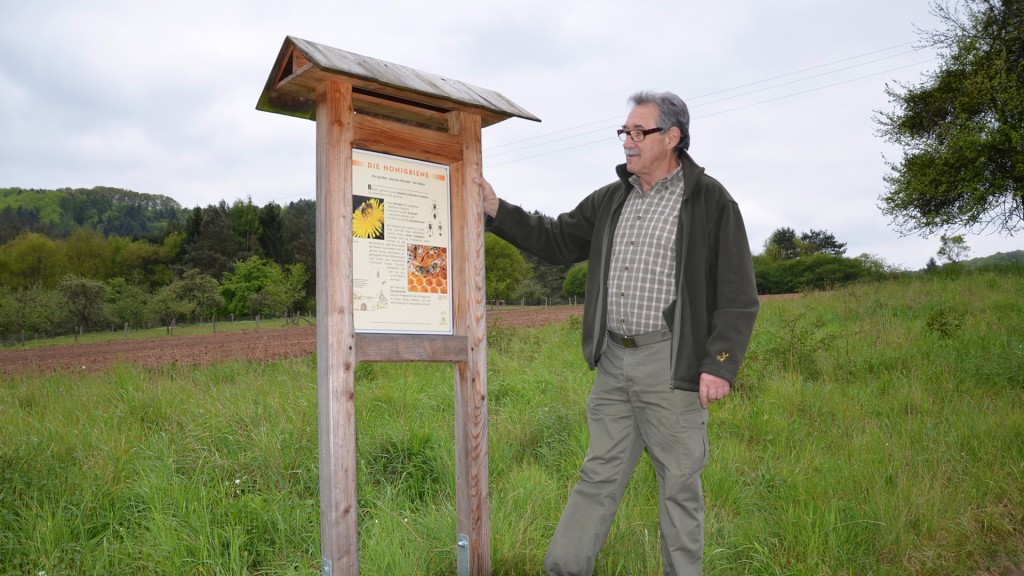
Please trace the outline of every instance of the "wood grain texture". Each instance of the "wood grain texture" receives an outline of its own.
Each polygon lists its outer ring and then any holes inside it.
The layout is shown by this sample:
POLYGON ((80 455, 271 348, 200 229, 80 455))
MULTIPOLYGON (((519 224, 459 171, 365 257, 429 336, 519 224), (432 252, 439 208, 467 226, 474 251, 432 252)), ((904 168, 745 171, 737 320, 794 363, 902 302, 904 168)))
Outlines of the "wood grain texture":
POLYGON ((356 333, 356 362, 465 362, 468 357, 468 345, 465 336, 390 334, 374 334, 356 333))
POLYGON ((356 114, 355 118, 356 126, 354 146, 358 149, 400 156, 447 165, 461 158, 462 150, 462 138, 459 136, 414 126, 400 124, 389 120, 356 114))
POLYGON ((451 165, 452 242, 454 257, 452 274, 455 333, 466 336, 468 344, 468 360, 455 366, 456 515, 458 532, 468 536, 470 545, 470 575, 475 576, 491 575, 489 504, 486 327, 484 271, 484 238, 482 196, 472 178, 482 172, 481 117, 464 112, 453 112, 449 114, 450 131, 461 136, 463 145, 462 160, 451 165))
POLYGON ((352 187, 350 173, 352 164, 353 114, 351 85, 336 81, 327 81, 317 88, 316 150, 317 182, 316 244, 317 248, 317 367, 318 389, 319 477, 321 499, 321 558, 331 564, 331 573, 337 575, 358 575, 358 550, 355 400, 354 374, 355 362, 355 336, 353 319, 352 244, 352 187))

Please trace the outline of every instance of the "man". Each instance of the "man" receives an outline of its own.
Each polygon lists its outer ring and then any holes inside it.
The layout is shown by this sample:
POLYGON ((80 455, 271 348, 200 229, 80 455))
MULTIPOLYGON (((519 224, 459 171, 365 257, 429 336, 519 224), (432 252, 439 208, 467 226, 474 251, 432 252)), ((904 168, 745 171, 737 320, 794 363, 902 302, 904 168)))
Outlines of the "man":
POLYGON ((665 575, 700 574, 703 549, 703 500, 700 476, 709 456, 706 429, 708 405, 728 395, 749 341, 758 307, 751 255, 740 211, 728 192, 689 157, 689 115, 685 103, 673 93, 640 92, 629 98, 633 108, 619 131, 627 161, 616 168, 619 179, 587 196, 573 210, 554 218, 533 215, 499 198, 485 178, 474 180, 482 189, 489 230, 523 250, 557 264, 589 260, 583 323, 582 352, 596 375, 587 404, 590 444, 579 475, 544 560, 549 575, 590 575, 637 460, 645 448, 654 464, 659 487, 659 521, 665 575))

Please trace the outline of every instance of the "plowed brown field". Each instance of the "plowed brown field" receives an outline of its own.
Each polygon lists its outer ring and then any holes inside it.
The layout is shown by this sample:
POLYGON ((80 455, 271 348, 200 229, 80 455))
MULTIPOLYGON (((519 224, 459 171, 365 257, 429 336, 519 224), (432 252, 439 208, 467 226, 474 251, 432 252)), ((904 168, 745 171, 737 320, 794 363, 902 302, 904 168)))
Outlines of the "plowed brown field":
MULTIPOLYGON (((0 349, 0 375, 10 375, 28 372, 47 373, 70 371, 96 372, 106 370, 117 363, 154 367, 170 364, 202 365, 236 359, 268 361, 305 356, 316 350, 316 328, 309 326, 302 326, 187 336, 171 336, 140 340, 111 341, 99 343, 53 346, 31 349, 0 349)), ((549 307, 504 307, 486 312, 489 326, 498 323, 505 326, 532 327, 562 321, 572 315, 582 315, 582 306, 553 306, 549 307)))
MULTIPOLYGON (((97 372, 106 370, 117 363, 154 367, 172 364, 202 365, 237 359, 268 361, 305 356, 314 352, 316 347, 316 328, 309 326, 302 326, 202 335, 161 337, 143 340, 110 341, 99 343, 53 346, 31 349, 0 349, 0 376, 29 372, 48 373, 67 371, 97 372)), ((487 310, 487 320, 489 327, 497 324, 513 327, 535 327, 562 321, 573 315, 582 316, 583 306, 571 306, 503 307, 487 310)), ((790 298, 798 296, 794 294, 760 298, 790 298)))

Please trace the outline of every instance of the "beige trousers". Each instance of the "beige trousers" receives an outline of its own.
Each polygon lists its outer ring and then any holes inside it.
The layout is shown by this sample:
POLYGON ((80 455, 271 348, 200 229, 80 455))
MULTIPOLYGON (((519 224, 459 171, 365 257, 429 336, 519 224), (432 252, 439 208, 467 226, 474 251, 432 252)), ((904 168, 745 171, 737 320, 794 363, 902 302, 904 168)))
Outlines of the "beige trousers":
POLYGON ((552 576, 590 576, 593 572, 597 556, 605 540, 630 477, 643 450, 647 450, 655 470, 659 489, 659 524, 665 576, 688 576, 701 574, 704 509, 700 475, 708 460, 707 411, 701 408, 697 393, 670 389, 670 340, 638 348, 629 349, 610 343, 604 350, 587 404, 590 444, 579 474, 580 478, 570 496, 544 560, 545 572, 552 576))

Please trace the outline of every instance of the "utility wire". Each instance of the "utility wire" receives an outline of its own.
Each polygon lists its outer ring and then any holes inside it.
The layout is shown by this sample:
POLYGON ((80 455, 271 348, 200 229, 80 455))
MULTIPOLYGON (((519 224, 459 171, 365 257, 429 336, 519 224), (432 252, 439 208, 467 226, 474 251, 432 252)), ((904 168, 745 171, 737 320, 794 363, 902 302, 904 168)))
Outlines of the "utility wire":
MULTIPOLYGON (((766 91, 771 90, 846 71, 866 65, 875 63, 912 53, 916 51, 906 51, 901 53, 842 68, 752 90, 702 103, 688 105, 690 109, 694 109, 766 91)), ((584 127, 601 124, 600 128, 524 146, 501 152, 489 154, 489 158, 514 153, 519 151, 537 147, 598 132, 602 132, 608 129, 608 123, 613 119, 617 121, 621 116, 614 118, 588 123, 576 127, 550 133, 548 135, 554 135, 584 127)), ((704 96, 729 92, 736 88, 731 88, 714 92, 704 96)), ((542 138, 547 135, 543 135, 516 141, 521 142, 542 138)), ((763 83, 768 80, 745 84, 740 87, 747 87, 763 83)), ((794 73, 774 77, 772 80, 792 76, 794 73)), ((803 70, 804 72, 827 65, 823 65, 803 70)), ((516 143, 514 142, 496 147, 509 146, 516 143)), ((798 92, 793 95, 797 95, 804 92, 798 92)), ((686 101, 692 102, 693 98, 686 101)))
MULTIPOLYGON (((917 49, 901 52, 897 54, 810 76, 784 83, 749 91, 704 103, 690 104, 696 100, 794 76, 827 67, 904 47, 914 43, 908 42, 884 48, 787 73, 691 97, 685 99, 692 108, 697 108, 726 100, 801 82, 894 58, 918 51, 917 49)), ((615 116, 539 135, 488 147, 484 152, 516 145, 522 143, 544 138, 600 124, 603 128, 523 147, 487 155, 492 157, 585 135, 608 128, 606 123, 621 120, 621 114, 615 116)))
MULTIPOLYGON (((804 90, 744 105, 729 109, 693 117, 695 118, 706 118, 776 101, 833 87, 854 82, 931 62, 934 58, 918 62, 872 74, 870 74, 847 80, 804 90)), ((594 140, 572 146, 565 147, 507 161, 488 165, 489 169, 526 160, 600 143, 605 143, 610 139, 606 137, 599 140, 594 140)), ((606 126, 598 130, 592 130, 582 135, 610 129, 606 126)), ((565 140, 573 137, 567 137, 558 140, 565 140)))

